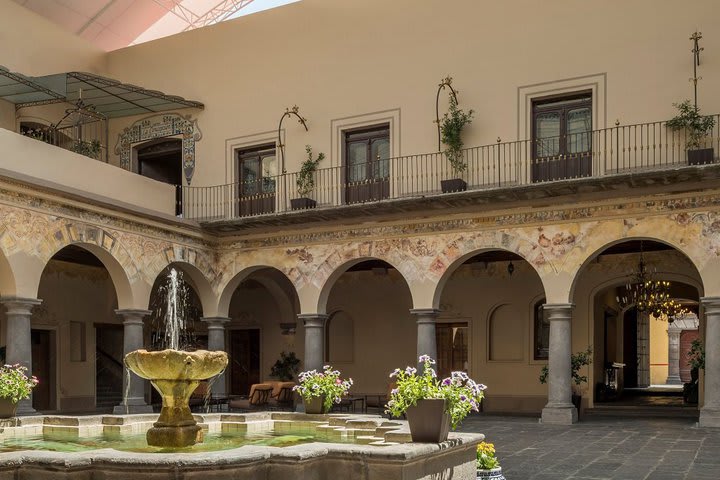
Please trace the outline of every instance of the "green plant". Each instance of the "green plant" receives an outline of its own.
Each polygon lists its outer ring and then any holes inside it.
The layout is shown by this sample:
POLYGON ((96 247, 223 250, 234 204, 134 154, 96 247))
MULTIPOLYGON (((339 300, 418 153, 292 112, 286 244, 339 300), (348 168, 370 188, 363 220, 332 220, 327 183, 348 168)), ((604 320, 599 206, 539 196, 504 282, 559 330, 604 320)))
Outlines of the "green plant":
POLYGON ((496 456, 494 444, 485 442, 483 441, 476 446, 476 468, 482 470, 489 470, 500 467, 500 464, 496 456))
MULTIPOLYGON (((582 367, 590 365, 592 362, 592 347, 588 347, 588 349, 584 351, 575 353, 571 355, 571 366, 572 378, 575 384, 579 386, 580 385, 587 382, 587 376, 579 374, 582 367)), ((539 380, 541 384, 545 384, 547 382, 547 378, 549 374, 549 369, 547 365, 542 368, 539 380)))
POLYGON ((484 395, 485 385, 479 384, 469 378, 465 372, 458 371, 452 372, 451 376, 439 381, 436 373, 432 366, 436 362, 426 354, 419 357, 419 361, 423 366, 423 372, 419 375, 416 368, 407 366, 405 370, 397 369, 390 374, 390 378, 396 378, 396 388, 391 391, 391 397, 386 407, 386 412, 396 417, 403 415, 409 407, 416 405, 419 400, 426 399, 446 399, 446 412, 450 415, 452 429, 455 429, 472 410, 478 411, 480 403, 484 395))
POLYGON ((693 369, 701 370, 705 368, 705 354, 704 347, 702 343, 699 339, 696 339, 691 342, 691 347, 687 354, 688 358, 688 365, 693 369))
POLYGON ((98 159, 102 148, 101 144, 98 140, 86 141, 78 139, 74 141, 70 149, 72 151, 79 154, 87 156, 94 159, 98 159))
POLYGON ((300 384, 293 387, 293 390, 298 392, 307 404, 312 398, 319 397, 324 397, 323 404, 323 411, 330 411, 333 403, 340 403, 341 397, 347 395, 353 383, 352 377, 346 380, 340 379, 340 372, 337 370, 333 370, 331 366, 327 365, 323 367, 323 373, 316 370, 305 371, 300 373, 299 378, 300 384))
POLYGON ((699 149, 701 146, 701 140, 708 135, 715 125, 715 121, 714 117, 700 115, 698 107, 692 104, 688 99, 678 104, 674 102, 673 106, 679 110, 679 114, 667 121, 667 126, 675 130, 685 129, 687 133, 686 148, 689 150, 699 149))
POLYGON ((277 378, 281 381, 290 381, 298 374, 300 361, 296 356, 294 352, 287 353, 282 351, 279 358, 272 367, 269 376, 277 378))
POLYGON ((318 165, 325 157, 324 153, 320 152, 314 160, 311 145, 306 145, 306 150, 308 157, 302 164, 296 182, 298 194, 303 197, 305 197, 311 193, 314 189, 315 184, 314 179, 314 174, 318 165))
POLYGON ((467 166, 463 158, 462 146, 463 148, 462 134, 463 128, 472 122, 473 110, 466 112, 459 108, 456 96, 451 93, 449 96, 449 111, 445 113, 440 123, 441 133, 441 141, 446 145, 445 154, 453 169, 457 174, 461 174, 466 170, 467 166))
POLYGON ((30 397, 32 389, 38 384, 38 379, 34 376, 27 377, 27 367, 17 364, 12 365, 5 365, 0 368, 0 397, 11 399, 15 404, 19 401, 30 397))

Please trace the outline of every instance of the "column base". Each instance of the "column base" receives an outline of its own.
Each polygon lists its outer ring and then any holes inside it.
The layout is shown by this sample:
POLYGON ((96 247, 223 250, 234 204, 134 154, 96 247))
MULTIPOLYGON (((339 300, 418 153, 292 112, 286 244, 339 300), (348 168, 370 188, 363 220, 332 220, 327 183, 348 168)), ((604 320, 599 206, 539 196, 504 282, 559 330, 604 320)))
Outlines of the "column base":
POLYGON ((545 424, 566 425, 572 425, 578 421, 578 414, 577 409, 572 405, 567 406, 547 406, 542 410, 541 423, 545 424))
POLYGON ((703 408, 700 410, 699 421, 699 427, 720 428, 720 409, 708 408, 703 408))
POLYGON ((683 383, 680 377, 678 376, 668 376, 666 380, 666 384, 669 385, 682 385, 683 383))

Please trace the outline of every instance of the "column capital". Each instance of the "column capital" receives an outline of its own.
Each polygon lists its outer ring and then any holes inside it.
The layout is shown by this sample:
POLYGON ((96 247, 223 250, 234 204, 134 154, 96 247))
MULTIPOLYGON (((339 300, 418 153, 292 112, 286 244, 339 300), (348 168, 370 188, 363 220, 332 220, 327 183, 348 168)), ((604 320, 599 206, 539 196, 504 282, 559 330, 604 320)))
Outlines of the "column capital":
POLYGON ((713 297, 701 297, 700 300, 701 304, 704 308, 706 313, 711 315, 716 314, 720 314, 720 297, 717 296, 713 297))
POLYGON ((203 322, 208 324, 208 328, 224 328, 225 324, 229 323, 232 319, 228 317, 224 317, 219 316, 215 317, 202 317, 199 319, 203 322))
POLYGON ((412 315, 423 316, 436 316, 440 314, 442 310, 431 308, 421 308, 419 309, 411 309, 409 310, 412 315))
POLYGON ((114 311, 117 315, 123 319, 123 324, 143 324, 143 318, 153 313, 149 310, 139 309, 118 309, 114 311))
POLYGON ((570 320, 575 304, 568 303, 566 304, 543 304, 543 311, 548 312, 548 321, 565 321, 570 320))
POLYGON ((40 305, 43 299, 16 297, 0 297, 0 302, 7 307, 7 313, 11 315, 26 314, 30 314, 33 307, 40 305))
POLYGON ((324 327, 329 316, 327 314, 309 313, 303 314, 297 314, 298 319, 302 321, 304 326, 307 328, 322 328, 324 327))

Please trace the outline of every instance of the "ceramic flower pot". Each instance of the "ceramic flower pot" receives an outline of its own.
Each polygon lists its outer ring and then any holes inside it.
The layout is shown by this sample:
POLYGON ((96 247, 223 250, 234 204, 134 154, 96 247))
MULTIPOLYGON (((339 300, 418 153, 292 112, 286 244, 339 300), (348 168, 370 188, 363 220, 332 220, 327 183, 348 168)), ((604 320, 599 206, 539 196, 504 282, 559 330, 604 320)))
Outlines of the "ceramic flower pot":
POLYGON ((303 400, 305 407, 305 413, 312 414, 317 414, 328 413, 324 409, 324 395, 318 397, 314 397, 309 401, 303 400))
POLYGON ((411 407, 407 409, 406 414, 413 442, 420 443, 439 443, 447 440, 450 424, 450 417, 446 410, 446 403, 444 399, 424 399, 418 401, 416 406, 411 407))
POLYGON ((0 418, 11 418, 16 416, 17 402, 14 402, 12 399, 4 397, 0 397, 0 418))
POLYGON ((478 469, 476 475, 476 480, 506 480, 502 473, 502 467, 497 467, 493 469, 478 469))

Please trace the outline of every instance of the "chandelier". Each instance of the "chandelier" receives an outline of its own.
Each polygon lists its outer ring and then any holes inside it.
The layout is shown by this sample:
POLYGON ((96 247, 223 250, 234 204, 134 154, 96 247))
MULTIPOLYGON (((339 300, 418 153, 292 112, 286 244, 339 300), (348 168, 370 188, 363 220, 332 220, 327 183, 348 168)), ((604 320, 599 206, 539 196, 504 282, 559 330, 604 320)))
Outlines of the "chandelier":
POLYGON ((624 294, 616 298, 619 304, 623 307, 634 305, 639 313, 649 313, 657 319, 666 319, 670 324, 676 319, 684 317, 689 311, 682 304, 671 298, 670 292, 671 282, 653 279, 654 273, 649 271, 643 259, 641 243, 640 260, 636 269, 632 274, 632 280, 624 288, 624 294))

